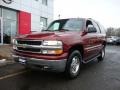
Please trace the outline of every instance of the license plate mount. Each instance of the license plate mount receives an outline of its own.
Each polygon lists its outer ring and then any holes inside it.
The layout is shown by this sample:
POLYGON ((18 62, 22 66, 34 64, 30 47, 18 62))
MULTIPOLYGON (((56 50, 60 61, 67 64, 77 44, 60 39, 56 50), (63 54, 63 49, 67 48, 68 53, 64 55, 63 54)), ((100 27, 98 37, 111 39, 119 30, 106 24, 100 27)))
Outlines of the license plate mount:
POLYGON ((26 60, 22 58, 19 58, 19 63, 24 64, 26 63, 26 60))

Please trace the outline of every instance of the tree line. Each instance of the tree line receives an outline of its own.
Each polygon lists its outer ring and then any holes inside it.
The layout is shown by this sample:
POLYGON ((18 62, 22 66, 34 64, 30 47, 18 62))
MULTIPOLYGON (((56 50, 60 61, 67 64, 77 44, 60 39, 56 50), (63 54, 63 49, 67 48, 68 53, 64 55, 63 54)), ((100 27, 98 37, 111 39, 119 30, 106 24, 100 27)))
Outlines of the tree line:
POLYGON ((120 37, 120 28, 116 28, 110 27, 108 28, 107 29, 106 34, 108 37, 111 36, 116 36, 120 37))

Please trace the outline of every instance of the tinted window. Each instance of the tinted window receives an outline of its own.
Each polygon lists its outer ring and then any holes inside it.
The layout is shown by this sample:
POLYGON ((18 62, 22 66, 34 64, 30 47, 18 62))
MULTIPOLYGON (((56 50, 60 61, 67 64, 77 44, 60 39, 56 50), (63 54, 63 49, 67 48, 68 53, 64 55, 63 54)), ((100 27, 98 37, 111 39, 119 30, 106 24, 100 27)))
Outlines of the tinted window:
POLYGON ((89 20, 87 20, 86 23, 86 27, 87 29, 89 25, 93 25, 93 23, 89 20))
MULTIPOLYGON (((90 20, 87 20, 86 24, 86 28, 88 31, 88 27, 96 27, 92 24, 94 23, 90 20)), ((93 33, 97 33, 95 32, 90 32, 93 33)))

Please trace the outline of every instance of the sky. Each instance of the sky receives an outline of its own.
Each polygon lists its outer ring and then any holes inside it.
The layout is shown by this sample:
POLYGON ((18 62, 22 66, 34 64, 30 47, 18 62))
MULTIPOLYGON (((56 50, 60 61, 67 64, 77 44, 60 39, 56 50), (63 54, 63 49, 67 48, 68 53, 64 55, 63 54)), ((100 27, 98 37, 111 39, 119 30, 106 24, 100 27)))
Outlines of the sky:
POLYGON ((116 28, 120 27, 120 0, 54 0, 54 19, 59 19, 59 15, 60 13, 60 18, 75 18, 73 17, 77 18, 79 17, 86 18, 93 18, 95 20, 99 21, 105 28, 112 27, 116 28))

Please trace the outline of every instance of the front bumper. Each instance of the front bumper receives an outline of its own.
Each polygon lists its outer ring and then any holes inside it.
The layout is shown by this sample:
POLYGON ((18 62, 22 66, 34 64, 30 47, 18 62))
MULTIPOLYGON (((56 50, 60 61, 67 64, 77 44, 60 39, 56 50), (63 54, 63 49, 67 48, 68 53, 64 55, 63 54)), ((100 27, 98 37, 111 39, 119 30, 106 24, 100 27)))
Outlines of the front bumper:
POLYGON ((27 66, 27 64, 30 68, 34 67, 32 68, 36 67, 34 68, 40 68, 42 70, 49 70, 59 72, 64 72, 65 71, 66 63, 67 59, 61 60, 48 60, 40 59, 25 57, 18 56, 16 55, 12 55, 14 60, 15 60, 15 61, 27 66))

